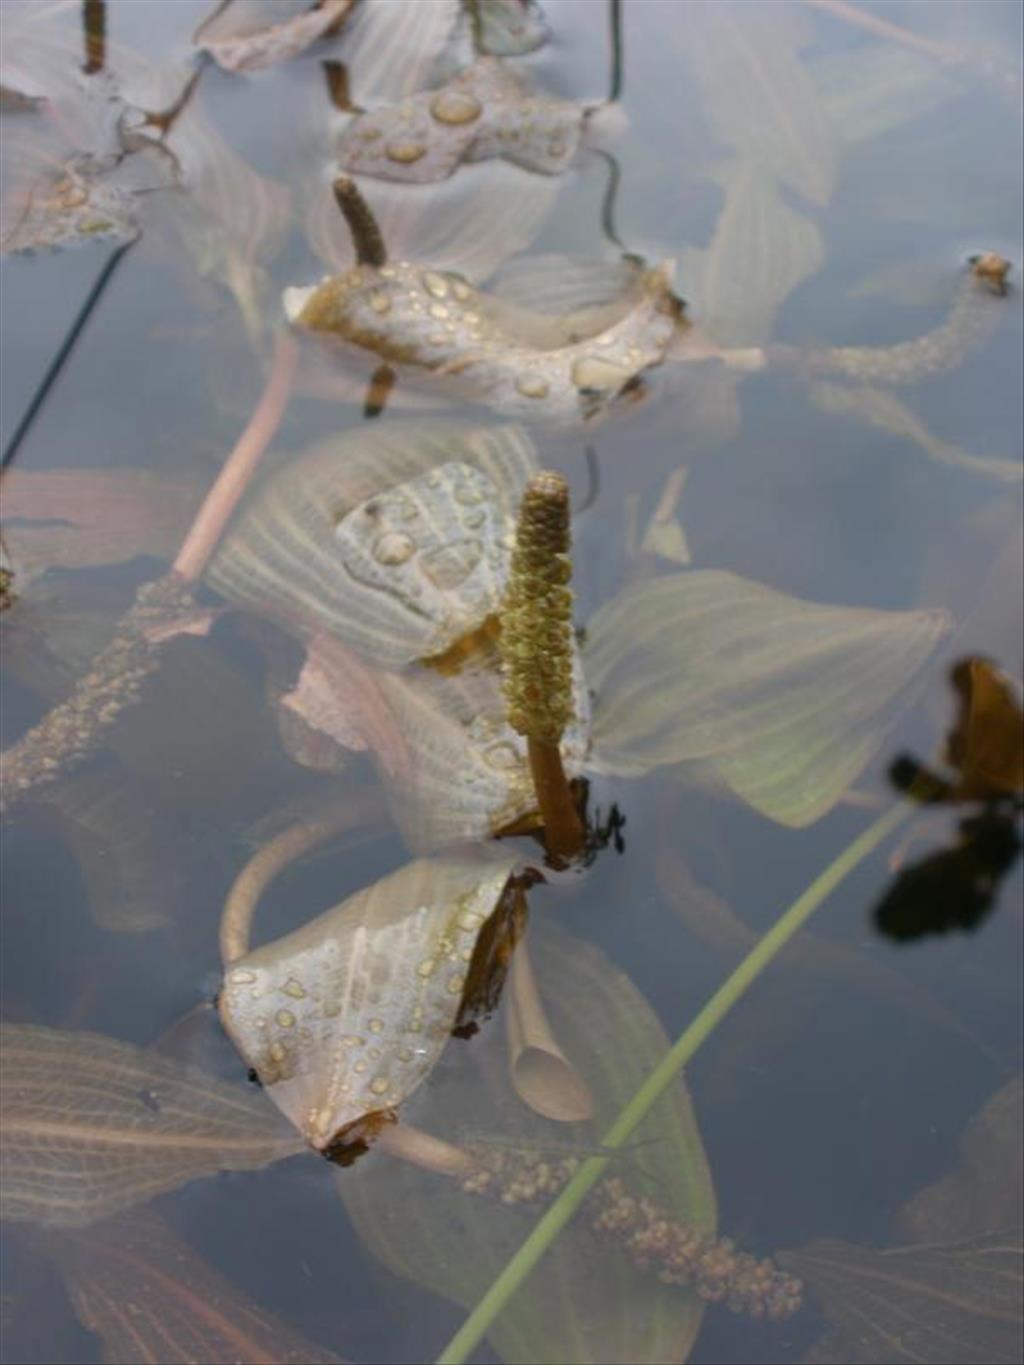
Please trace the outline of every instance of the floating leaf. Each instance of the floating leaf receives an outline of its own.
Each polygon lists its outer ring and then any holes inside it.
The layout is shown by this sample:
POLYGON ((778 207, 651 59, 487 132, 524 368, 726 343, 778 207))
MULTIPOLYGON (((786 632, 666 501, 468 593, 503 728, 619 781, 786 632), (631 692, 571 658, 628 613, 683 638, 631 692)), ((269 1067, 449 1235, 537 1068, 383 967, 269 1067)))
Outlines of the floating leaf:
POLYGON ((589 625, 583 660, 587 683, 595 693, 593 768, 637 776, 661 765, 702 759, 738 796, 780 823, 802 826, 826 813, 865 766, 889 728, 913 678, 948 626, 943 612, 890 612, 820 605, 793 598, 727 572, 698 570, 632 586, 599 610, 589 625))
POLYGON ((935 436, 906 404, 887 391, 867 386, 851 387, 826 381, 818 381, 810 386, 810 396, 815 405, 826 411, 855 419, 910 441, 933 460, 1007 484, 1019 484, 1024 478, 1024 465, 1014 460, 976 456, 935 436))
POLYGON ((962 92, 962 88, 936 61, 905 47, 880 43, 824 54, 809 63, 809 71, 839 137, 848 144, 856 144, 890 132, 906 123, 930 113, 962 92))
POLYGON ((496 861, 468 858, 413 862, 285 937, 249 953, 228 967, 219 1000, 223 1025, 248 1063, 256 1069, 272 1100, 315 1148, 328 1148, 344 1130, 368 1116, 386 1117, 422 1083, 437 1061, 457 1020, 476 943, 483 927, 497 907, 510 873, 512 859, 496 861))
POLYGON ((245 1298, 179 1239, 154 1212, 145 1210, 104 1222, 83 1233, 63 1233, 45 1244, 65 1275, 74 1307, 84 1326, 101 1337, 104 1365, 182 1365, 193 1361, 209 1365, 235 1365, 239 1362, 273 1362, 278 1365, 340 1365, 340 1357, 313 1344, 245 1298))
MULTIPOLYGON (((538 982, 556 1037, 594 1094, 595 1120, 572 1127, 542 1119, 521 1103, 510 1084, 500 1029, 491 1029, 460 1054, 465 1075, 448 1074, 443 1090, 424 1090, 414 1118, 432 1132, 456 1142, 484 1129, 504 1146, 557 1156, 593 1150, 603 1130, 634 1091, 640 1077, 662 1058, 669 1044, 648 1004, 627 978, 590 944, 549 930, 535 944, 538 982)), ((628 1361, 638 1363, 685 1360, 698 1331, 703 1305, 692 1291, 662 1284, 634 1270, 624 1253, 590 1234, 583 1214, 552 1244, 539 1271, 523 1284, 492 1329, 491 1342, 502 1359, 522 1365, 628 1361)), ((468 1308, 473 1305, 523 1241, 536 1220, 536 1211, 462 1192, 454 1183, 374 1154, 338 1176, 338 1190, 362 1239, 389 1270, 468 1308)), ((701 1232, 715 1232, 715 1204, 708 1169, 690 1103, 680 1083, 637 1132, 637 1145, 611 1168, 638 1194, 646 1194, 701 1232)))
POLYGON ((557 176, 569 166, 577 152, 583 128, 584 105, 532 93, 526 81, 493 58, 480 58, 438 89, 414 95, 401 103, 359 114, 346 129, 338 149, 339 165, 346 171, 382 179, 423 184, 447 179, 463 163, 502 158, 528 171, 557 176))
POLYGON ((681 322, 681 303, 672 291, 672 262, 640 274, 631 295, 622 301, 616 321, 595 332, 577 331, 577 318, 527 313, 473 288, 462 275, 408 264, 357 267, 311 288, 285 290, 285 310, 292 324, 334 342, 343 357, 353 346, 441 393, 480 403, 508 416, 567 424, 595 416, 640 386, 643 372, 662 363, 681 322))
POLYGON ((691 71, 716 138, 768 177, 776 178, 818 205, 828 203, 834 182, 836 157, 832 127, 818 89, 797 55, 804 35, 795 5, 775 4, 768 9, 730 0, 718 0, 714 3, 687 4, 675 15, 691 71))
POLYGON ((11 469, 4 477, 4 545, 22 574, 33 576, 52 567, 81 567, 114 563, 144 555, 172 558, 204 495, 203 483, 188 476, 136 469, 53 470, 41 471, 11 469))
POLYGON ((681 261, 688 295, 707 333, 721 345, 750 346, 767 341, 773 335, 776 312, 792 290, 821 267, 824 260, 823 238, 816 224, 785 202, 774 179, 756 161, 738 161, 727 175, 725 201, 708 249, 684 251, 681 261))
POLYGON ((210 54, 223 69, 233 72, 246 72, 260 70, 297 56, 317 41, 340 30, 355 0, 266 0, 226 0, 196 30, 193 40, 196 46, 210 54))
POLYGON ((861 1365, 1013 1365, 1020 1360, 1021 1314, 1021 1261, 1024 1250, 1019 1230, 1002 1233, 990 1233, 960 1241, 877 1251, 838 1241, 822 1241, 779 1258, 785 1266, 800 1275, 819 1296, 829 1317, 838 1324, 838 1334, 831 1334, 805 1358, 808 1362, 841 1360, 861 1365), (843 1353, 835 1354, 837 1336, 843 1353))
POLYGON ((69 1226, 82 1225, 219 1170, 254 1170, 301 1150, 301 1145, 261 1096, 183 1068, 129 1044, 95 1034, 7 1024, 0 1027, 5 1089, 2 1111, 3 1217, 69 1226))
POLYGON ((368 662, 392 667, 444 652, 461 636, 477 628, 495 609, 507 569, 507 543, 521 490, 535 466, 532 445, 517 429, 397 423, 322 444, 256 488, 210 565, 209 580, 224 595, 301 633, 324 631, 348 643, 368 662))

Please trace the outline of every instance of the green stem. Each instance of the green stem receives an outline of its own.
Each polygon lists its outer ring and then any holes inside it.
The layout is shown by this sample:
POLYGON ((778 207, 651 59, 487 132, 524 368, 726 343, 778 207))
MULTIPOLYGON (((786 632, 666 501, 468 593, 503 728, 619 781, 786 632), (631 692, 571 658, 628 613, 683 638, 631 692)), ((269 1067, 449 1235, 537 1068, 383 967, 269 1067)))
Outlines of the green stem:
MULTIPOLYGON (((625 1106, 600 1142, 609 1152, 622 1147, 704 1041, 765 968, 837 886, 917 808, 909 802, 891 808, 856 838, 816 879, 784 913, 724 982, 625 1106)), ((585 1161, 478 1303, 437 1361, 437 1365, 463 1365, 604 1173, 611 1158, 599 1155, 585 1161)))

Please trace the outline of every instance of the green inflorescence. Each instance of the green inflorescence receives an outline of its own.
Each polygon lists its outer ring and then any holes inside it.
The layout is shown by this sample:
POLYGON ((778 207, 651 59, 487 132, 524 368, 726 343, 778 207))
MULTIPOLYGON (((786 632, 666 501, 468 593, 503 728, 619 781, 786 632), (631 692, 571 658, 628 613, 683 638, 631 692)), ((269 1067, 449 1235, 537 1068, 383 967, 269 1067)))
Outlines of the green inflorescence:
POLYGON ((509 581, 501 618, 501 639, 508 721, 517 732, 533 739, 557 743, 574 714, 572 698, 572 591, 567 585, 571 577, 568 486, 561 475, 543 470, 529 481, 521 505, 509 581))

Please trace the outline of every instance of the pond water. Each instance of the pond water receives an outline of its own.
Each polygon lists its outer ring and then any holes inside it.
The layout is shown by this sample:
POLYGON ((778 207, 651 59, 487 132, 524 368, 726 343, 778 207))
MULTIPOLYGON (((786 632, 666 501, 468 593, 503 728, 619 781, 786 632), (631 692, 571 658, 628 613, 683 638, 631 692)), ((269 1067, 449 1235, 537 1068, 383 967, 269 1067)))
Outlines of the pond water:
MULTIPOLYGON (((5 1181, 3 1359, 434 1361, 542 1215, 546 1199, 475 1194, 378 1149, 333 1166, 291 1134, 265 1021, 243 1058, 224 1031, 220 918, 236 877, 273 840, 294 842, 258 902, 252 942, 267 945, 386 877, 379 914, 413 917, 435 883, 402 872, 414 857, 460 859, 461 878, 546 871, 528 890, 530 955, 561 1064, 533 1038, 541 1101, 505 1041, 524 983, 449 1041, 463 979, 439 1002, 410 948, 357 908, 361 939, 342 939, 340 979, 378 982, 383 1059, 402 1059, 393 1028, 416 991, 443 1022, 430 1067, 411 1047, 397 1128, 415 1125, 497 1167, 532 1153, 529 1178, 602 1153, 630 1208, 597 1191, 619 1232, 595 1234, 587 1204, 465 1359, 484 1361, 1007 1361, 1020 1358, 1021 874, 1019 861, 1021 610, 1021 8, 1016 4, 548 0, 544 45, 503 62, 547 95, 590 108, 579 152, 553 177, 505 160, 469 161, 432 185, 356 178, 390 251, 541 312, 516 342, 547 396, 558 381, 541 334, 572 348, 660 288, 652 324, 616 381, 577 383, 575 420, 534 421, 527 389, 502 409, 482 361, 479 393, 454 364, 424 385, 403 365, 378 417, 364 412, 370 365, 303 339, 279 427, 226 541, 272 508, 230 574, 218 559, 147 657, 128 705, 107 679, 91 713, 113 706, 95 745, 10 797, 4 836, 5 1181), (313 633, 283 586, 274 611, 269 577, 301 581, 310 525, 288 489, 327 499, 334 523, 402 481, 433 508, 439 465, 481 481, 502 585, 522 463, 564 473, 571 494, 573 612, 592 727, 565 762, 587 781, 593 855, 559 871, 530 836, 477 840, 477 733, 497 724, 468 682, 461 729, 445 710, 461 679, 414 663, 482 625, 487 608, 395 661, 373 651, 406 646, 355 522, 330 574, 349 662, 331 678, 336 744, 282 709, 313 633), (620 1110, 764 933, 853 844, 848 875, 742 992, 616 1153, 602 1146, 620 1110), (680 1220, 701 1233, 706 1298, 725 1259, 733 1298, 743 1269, 713 1235, 803 1281, 803 1306, 789 1315, 738 1313, 657 1277, 680 1220), (888 771, 901 754, 945 773, 947 802, 908 807, 898 832, 854 845, 899 800, 888 771), (514 419, 528 430, 492 462, 447 423, 492 429, 514 419), (640 273, 670 259, 687 310, 666 353, 668 287, 640 273), (991 288, 967 263, 981 252, 1010 260, 1009 289, 991 288), (335 453, 319 467, 303 453, 327 441, 335 453), (97 1034, 135 1049, 103 1054, 97 1034)), ((190 0, 111 0, 107 5, 5 1, 4 86, 51 104, 4 114, 3 332, 4 554, 13 574, 4 614, 4 748, 18 744, 86 675, 142 586, 168 572, 203 497, 286 358, 280 294, 352 263, 347 231, 328 190, 347 114, 332 105, 322 62, 345 61, 352 100, 372 110, 453 75, 485 32, 465 19, 443 70, 434 69, 459 7, 444 0, 363 0, 340 32, 259 73, 197 63, 190 38, 210 7, 190 0), (58 225, 53 167, 115 141, 123 160, 78 168, 89 185, 116 183, 138 235, 13 252, 58 225), (163 126, 138 114, 171 107, 195 68, 199 84, 163 126), (88 24, 98 71, 80 76, 88 24)), ((275 1020, 306 1007, 290 967, 252 963, 279 976, 275 1020)), ((436 587, 443 611, 471 597, 463 571, 436 587)), ((533 146, 513 98, 504 148, 533 146)), ((525 746, 508 731, 502 753, 526 782, 525 746)), ((266 2, 256 20, 287 19, 304 6, 266 2)), ((421 598, 404 616, 414 632, 435 608, 421 598)), ((305 1091, 290 1117, 316 1137, 305 1091)), ((746 1305, 770 1302, 763 1271, 746 1305)), ((578 110, 547 141, 574 138, 578 110)))

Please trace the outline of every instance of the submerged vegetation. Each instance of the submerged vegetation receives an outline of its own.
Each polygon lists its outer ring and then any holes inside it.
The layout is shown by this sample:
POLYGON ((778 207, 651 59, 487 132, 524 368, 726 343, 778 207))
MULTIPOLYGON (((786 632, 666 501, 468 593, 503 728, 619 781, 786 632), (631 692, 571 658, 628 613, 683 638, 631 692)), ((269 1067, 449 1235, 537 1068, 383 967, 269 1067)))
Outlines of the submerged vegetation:
MULTIPOLYGON (((978 198, 965 225, 914 230, 943 257, 921 285, 914 264, 824 283, 826 332, 800 312, 874 154, 969 106, 1002 135, 1021 77, 994 37, 966 46, 952 16, 910 8, 906 25, 844 0, 648 0, 539 7, 534 0, 253 0, 163 5, 150 35, 125 1, 5 0, 0 251, 41 299, 60 251, 97 272, 6 442, 1 623, 13 699, 0 791, 26 905, 7 905, 0 1205, 15 1269, 2 1305, 15 1359, 313 1362, 404 1357, 460 1365, 485 1348, 522 1363, 699 1360, 709 1304, 761 1321, 709 1348, 714 1358, 894 1361, 1012 1360, 1020 1324, 1020 1082, 1014 1048, 946 983, 888 967, 879 943, 805 932, 808 919, 845 887, 860 919, 903 944, 1012 920, 992 913, 1020 855, 1024 738, 1017 638, 998 621, 1019 606, 1021 464, 1003 447, 1016 409, 965 434, 927 385, 956 383, 978 410, 1004 397, 986 373, 1020 329, 1007 215, 978 198), (103 376, 101 450, 53 454, 46 425, 128 272, 164 291, 139 372, 103 376), (908 1018, 969 1056, 971 1081, 929 1131, 967 1129, 959 1159, 911 1166, 877 1160, 929 1054, 908 1018), (886 498, 926 501, 962 545, 956 578, 887 515, 886 498), (842 1125, 871 1180, 862 1202, 903 1209, 892 1224, 835 1202, 853 1173, 816 1152, 842 1125), (918 752, 943 728, 934 683, 949 670, 958 711, 935 759, 892 758, 892 734, 918 752), (791 462, 813 416, 836 489, 803 501, 817 468, 791 462), (403 1280, 434 1296, 412 1336, 382 1302, 403 1280), (872 915, 857 878, 888 843, 895 876, 872 915), (600 91, 584 96, 569 53, 593 53, 602 15, 600 91), (656 110, 627 60, 633 43, 663 82, 656 110), (867 486, 870 508, 849 554, 846 519, 867 486), (875 1003, 908 1038, 872 1042, 875 1003), (877 296, 898 314, 874 345, 877 296), (112 449, 123 411, 138 449, 112 449), (823 990, 809 1028, 801 981, 823 990), (370 1280, 364 1250, 397 1278, 370 1280), (940 851, 906 861, 921 837, 940 851)), ((887 208, 873 183, 865 215, 928 222, 936 187, 887 208)), ((1011 1018, 1020 982, 995 976, 990 1009, 1011 1018)))

